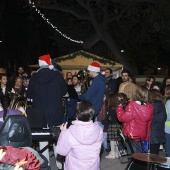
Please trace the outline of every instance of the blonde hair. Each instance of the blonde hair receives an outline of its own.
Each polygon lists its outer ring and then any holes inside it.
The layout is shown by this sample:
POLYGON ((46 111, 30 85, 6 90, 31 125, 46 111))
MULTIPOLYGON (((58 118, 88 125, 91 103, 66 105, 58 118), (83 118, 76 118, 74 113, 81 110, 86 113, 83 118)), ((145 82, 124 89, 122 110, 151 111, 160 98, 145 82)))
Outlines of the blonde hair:
POLYGON ((143 86, 139 86, 137 89, 136 94, 134 98, 136 101, 141 101, 139 102, 144 103, 148 102, 148 93, 149 93, 147 88, 143 86))

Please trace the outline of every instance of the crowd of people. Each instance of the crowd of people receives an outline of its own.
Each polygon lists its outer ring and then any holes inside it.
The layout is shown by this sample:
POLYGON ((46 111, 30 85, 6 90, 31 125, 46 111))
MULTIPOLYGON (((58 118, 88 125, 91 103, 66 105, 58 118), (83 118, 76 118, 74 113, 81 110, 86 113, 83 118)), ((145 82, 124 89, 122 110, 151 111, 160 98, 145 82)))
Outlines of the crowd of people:
MULTIPOLYGON (((170 157, 170 80, 170 76, 165 77, 162 82, 157 82, 154 76, 147 76, 145 84, 139 86, 135 81, 129 70, 122 70, 121 76, 116 79, 113 77, 111 68, 106 68, 103 75, 101 72, 103 68, 96 62, 90 63, 87 67, 88 73, 91 78, 90 85, 86 91, 82 91, 84 83, 78 75, 74 75, 70 72, 67 73, 66 78, 63 77, 62 68, 53 61, 51 59, 49 54, 39 57, 39 64, 40 68, 35 72, 29 74, 25 72, 23 67, 19 67, 16 76, 12 77, 8 77, 6 73, 0 73, 0 110, 0 121, 1 125, 7 116, 15 114, 22 114, 26 115, 26 111, 22 105, 16 108, 11 108, 12 101, 9 100, 13 94, 17 94, 18 96, 31 103, 31 107, 40 110, 43 118, 43 127, 48 128, 56 126, 60 126, 61 132, 60 136, 55 148, 57 153, 66 157, 65 162, 65 169, 89 169, 100 170, 100 154, 101 148, 110 153, 104 158, 109 159, 114 159, 121 155, 118 145, 120 138, 116 130, 121 129, 124 136, 127 142, 127 150, 122 151, 129 154, 137 152, 142 152, 142 144, 148 141, 150 153, 159 154, 160 145, 165 146, 166 156, 170 157), (63 107, 64 100, 64 109, 63 107)), ((58 168, 62 168, 57 162, 58 168)))

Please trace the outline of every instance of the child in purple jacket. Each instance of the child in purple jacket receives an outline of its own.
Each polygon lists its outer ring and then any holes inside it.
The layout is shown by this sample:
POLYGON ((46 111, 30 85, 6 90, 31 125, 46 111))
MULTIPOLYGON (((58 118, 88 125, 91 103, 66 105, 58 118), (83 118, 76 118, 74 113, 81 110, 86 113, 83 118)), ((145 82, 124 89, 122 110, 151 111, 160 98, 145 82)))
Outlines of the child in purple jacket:
POLYGON ((18 110, 10 109, 10 100, 9 96, 3 96, 0 98, 2 110, 0 112, 0 127, 1 127, 6 118, 11 115, 18 115, 23 114, 18 110))
POLYGON ((100 159, 99 155, 100 155, 101 146, 103 139, 103 131, 101 127, 99 126, 97 122, 92 123, 94 122, 92 120, 95 112, 94 107, 91 103, 86 101, 82 101, 77 105, 76 114, 76 120, 72 122, 73 126, 72 124, 67 130, 67 123, 62 125, 60 128, 61 129, 61 133, 58 140, 56 149, 58 154, 65 156, 66 156, 66 158, 64 166, 64 170, 95 170, 99 170, 100 168, 100 159))

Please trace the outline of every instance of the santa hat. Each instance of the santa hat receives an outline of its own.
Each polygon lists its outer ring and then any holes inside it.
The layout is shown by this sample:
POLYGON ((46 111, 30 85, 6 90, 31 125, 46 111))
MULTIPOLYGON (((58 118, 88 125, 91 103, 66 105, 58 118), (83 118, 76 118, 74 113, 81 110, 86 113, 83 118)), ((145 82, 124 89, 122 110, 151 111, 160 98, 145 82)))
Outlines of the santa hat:
POLYGON ((50 56, 50 54, 45 54, 47 55, 40 56, 39 59, 39 65, 40 67, 45 66, 49 66, 49 69, 53 69, 54 67, 52 64, 50 56))
POLYGON ((96 62, 92 62, 88 67, 87 69, 90 71, 99 72, 101 72, 101 66, 96 62))

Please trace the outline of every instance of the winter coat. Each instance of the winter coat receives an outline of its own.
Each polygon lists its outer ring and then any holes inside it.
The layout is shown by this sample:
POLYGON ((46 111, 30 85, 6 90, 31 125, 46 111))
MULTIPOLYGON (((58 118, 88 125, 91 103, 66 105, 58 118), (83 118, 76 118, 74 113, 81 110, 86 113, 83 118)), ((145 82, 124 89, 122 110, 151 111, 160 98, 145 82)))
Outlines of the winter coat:
POLYGON ((121 124, 118 119, 117 116, 116 111, 117 110, 113 109, 110 108, 107 115, 107 118, 109 122, 109 124, 121 124))
MULTIPOLYGON (((1 148, 3 152, 6 152, 4 156, 2 157, 1 162, 4 163, 15 166, 16 168, 16 164, 17 162, 21 162, 23 161, 24 163, 20 165, 25 169, 30 170, 39 170, 40 168, 40 161, 36 156, 36 155, 29 150, 25 148, 15 148, 12 146, 0 146, 0 150, 1 148)), ((3 168, 6 169, 8 168, 3 168)))
MULTIPOLYGON (((123 93, 125 93, 130 100, 131 102, 133 100, 135 95, 136 95, 137 85, 133 83, 129 82, 128 83, 125 87, 124 86, 123 93)), ((119 92, 117 93, 122 93, 122 87, 124 84, 125 83, 121 83, 119 87, 119 92)))
POLYGON ((167 117, 166 112, 166 111, 165 107, 163 103, 159 101, 155 101, 157 102, 153 102, 152 104, 154 108, 153 117, 152 125, 151 130, 150 140, 150 144, 160 144, 165 143, 166 139, 165 141, 165 122, 167 117))
POLYGON ((58 154, 65 156, 66 156, 65 165, 64 170, 99 170, 100 168, 100 159, 99 155, 100 155, 101 146, 103 139, 103 131, 101 127, 99 126, 97 122, 93 123, 92 121, 86 122, 84 122, 76 120, 77 121, 73 121, 73 125, 70 126, 68 130, 62 131, 59 137, 56 150, 58 154))
POLYGON ((100 74, 96 76, 93 80, 91 85, 87 91, 83 94, 78 96, 80 100, 84 100, 89 101, 94 105, 95 109, 95 115, 96 117, 99 112, 102 106, 104 95, 105 90, 106 88, 105 77, 101 74, 100 74))
POLYGON ((115 94, 119 93, 118 92, 119 85, 118 87, 117 82, 117 80, 112 78, 108 78, 108 87, 111 91, 112 92, 115 94))
POLYGON ((5 92, 5 94, 3 94, 3 91, 1 87, 0 88, 0 100, 1 98, 1 97, 5 96, 3 95, 8 96, 12 89, 13 88, 8 85, 6 85, 5 92))
POLYGON ((47 128, 47 123, 49 127, 61 125, 63 123, 63 119, 62 100, 62 96, 64 96, 65 95, 67 91, 67 87, 63 78, 63 77, 59 71, 54 71, 47 68, 46 68, 39 70, 37 73, 33 74, 30 80, 27 92, 27 98, 33 99, 33 106, 31 107, 39 109, 42 113, 43 117, 43 126, 47 128))
POLYGON ((124 136, 127 136, 131 138, 136 141, 140 141, 149 140, 149 138, 151 127, 153 116, 153 107, 150 103, 146 102, 148 103, 142 105, 137 103, 137 101, 132 101, 126 106, 125 110, 120 106, 119 105, 116 109, 118 120, 121 122, 123 122, 123 132, 124 136))

